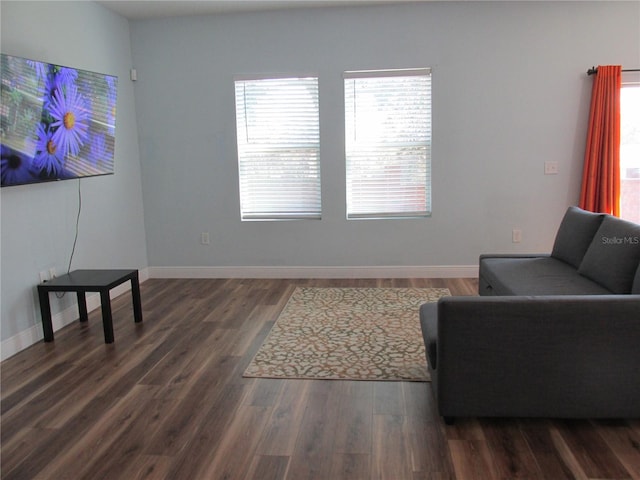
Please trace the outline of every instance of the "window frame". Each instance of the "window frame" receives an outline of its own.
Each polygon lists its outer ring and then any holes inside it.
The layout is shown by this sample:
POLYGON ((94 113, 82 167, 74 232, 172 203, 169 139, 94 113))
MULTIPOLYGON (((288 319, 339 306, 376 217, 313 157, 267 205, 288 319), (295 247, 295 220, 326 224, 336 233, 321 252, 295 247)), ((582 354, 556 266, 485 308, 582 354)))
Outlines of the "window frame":
MULTIPOLYGON (((432 69, 428 67, 414 68, 369 70, 345 71, 343 75, 343 91, 345 123, 345 169, 346 191, 346 216, 347 220, 364 219, 389 219, 424 218, 432 215, 432 178, 431 171, 432 157, 431 153, 433 140, 432 97, 432 69), (355 97, 356 82, 360 79, 392 78, 395 77, 427 77, 426 91, 416 94, 424 97, 426 111, 424 128, 419 131, 427 137, 424 141, 381 142, 357 140, 357 100, 350 101, 348 88, 354 88, 350 96, 355 97), (359 182, 363 184, 367 181, 357 177, 358 173, 352 167, 352 162, 356 162, 358 148, 361 153, 370 148, 372 152, 393 151, 393 155, 413 150, 413 155, 417 154, 420 150, 424 150, 424 168, 419 168, 421 176, 424 175, 424 184, 418 192, 422 208, 415 210, 406 209, 413 202, 409 200, 397 210, 388 209, 392 202, 390 194, 386 201, 387 205, 378 204, 379 210, 374 210, 374 202, 367 205, 366 201, 359 204, 354 200, 353 185, 359 182), (354 81, 353 87, 348 86, 348 81, 354 81), (370 211, 364 211, 363 204, 370 211), (353 121, 353 126, 348 125, 353 121)), ((362 191, 371 194, 384 191, 386 183, 382 175, 377 181, 380 185, 372 187, 368 190, 364 186, 362 191)), ((409 177, 407 172, 400 175, 397 185, 407 189, 412 184, 401 176, 409 177)), ((399 159, 394 167, 414 169, 416 165, 404 164, 399 159)), ((364 166, 360 168, 360 174, 368 168, 364 166)), ((366 160, 359 160, 362 165, 366 165, 366 160)), ((394 93, 390 89, 388 94, 394 93)))
MULTIPOLYGON (((296 73, 266 74, 238 75, 234 76, 234 92, 236 143, 237 152, 240 212, 242 221, 268 221, 322 219, 320 142, 319 89, 319 76, 315 73, 296 73), (286 142, 281 144, 268 142, 262 144, 262 151, 258 142, 252 146, 248 139, 249 124, 246 106, 246 97, 241 101, 238 97, 239 83, 245 87, 253 82, 286 81, 286 80, 315 81, 315 129, 317 133, 315 142, 302 143, 286 142), (314 206, 307 211, 292 208, 293 202, 289 203, 290 208, 286 211, 269 210, 265 208, 262 212, 246 207, 252 203, 245 195, 250 195, 242 188, 249 180, 242 178, 247 166, 242 164, 249 152, 276 153, 291 152, 295 150, 315 150, 314 168, 310 168, 304 171, 314 178, 314 189, 301 189, 298 193, 305 191, 315 200, 307 204, 314 206), (246 123, 239 124, 242 118, 246 123), (244 111, 239 111, 242 104, 244 111)), ((273 187, 279 186, 275 181, 273 187)))
POLYGON ((640 177, 635 176, 636 172, 640 169, 640 162, 630 166, 624 162, 629 157, 636 158, 635 153, 640 149, 640 145, 636 143, 632 144, 626 144, 624 137, 625 122, 624 111, 629 109, 629 107, 625 108, 623 91, 627 88, 639 89, 635 94, 640 96, 640 72, 633 71, 629 72, 622 72, 621 93, 621 118, 620 173, 620 210, 621 218, 623 218, 636 223, 640 222, 640 212, 635 206, 637 203, 636 198, 640 198, 640 177), (628 177, 629 170, 635 170, 634 175, 628 177), (630 152, 625 152, 625 146, 630 149, 634 149, 630 152))

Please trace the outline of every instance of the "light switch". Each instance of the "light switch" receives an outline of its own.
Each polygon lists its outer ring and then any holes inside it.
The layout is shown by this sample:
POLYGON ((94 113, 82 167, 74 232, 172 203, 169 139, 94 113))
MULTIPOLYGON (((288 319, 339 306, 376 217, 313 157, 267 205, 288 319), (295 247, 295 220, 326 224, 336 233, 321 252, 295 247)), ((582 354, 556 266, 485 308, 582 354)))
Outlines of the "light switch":
POLYGON ((544 171, 545 175, 553 175, 558 174, 558 162, 556 161, 548 161, 544 162, 544 171))

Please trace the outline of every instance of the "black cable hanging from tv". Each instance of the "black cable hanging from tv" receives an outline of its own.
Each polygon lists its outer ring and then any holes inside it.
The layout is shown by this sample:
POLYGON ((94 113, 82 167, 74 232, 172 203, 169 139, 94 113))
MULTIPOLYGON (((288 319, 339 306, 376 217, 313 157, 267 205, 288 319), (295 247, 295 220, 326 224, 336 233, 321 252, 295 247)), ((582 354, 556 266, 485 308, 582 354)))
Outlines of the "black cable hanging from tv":
MULTIPOLYGON (((589 75, 589 76, 597 73, 598 71, 597 67, 594 66, 587 70, 587 75, 589 75)), ((622 69, 622 72, 640 72, 640 69, 622 69)))

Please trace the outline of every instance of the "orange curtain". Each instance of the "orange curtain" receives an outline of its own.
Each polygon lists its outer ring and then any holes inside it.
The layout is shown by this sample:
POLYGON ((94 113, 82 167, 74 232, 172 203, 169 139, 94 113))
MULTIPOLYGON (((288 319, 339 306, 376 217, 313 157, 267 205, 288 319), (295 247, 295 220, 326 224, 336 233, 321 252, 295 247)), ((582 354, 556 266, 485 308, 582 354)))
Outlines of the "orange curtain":
POLYGON ((598 66, 593 83, 588 131, 585 156, 580 203, 581 208, 595 212, 608 213, 616 216, 620 216, 620 112, 621 66, 598 66))

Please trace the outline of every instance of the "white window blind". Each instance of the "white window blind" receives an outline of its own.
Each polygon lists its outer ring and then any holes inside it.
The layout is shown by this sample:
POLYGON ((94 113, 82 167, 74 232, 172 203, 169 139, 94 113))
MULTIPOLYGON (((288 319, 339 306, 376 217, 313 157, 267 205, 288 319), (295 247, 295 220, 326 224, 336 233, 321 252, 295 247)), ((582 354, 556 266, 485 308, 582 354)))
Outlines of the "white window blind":
POLYGON ((241 216, 243 220, 263 220, 321 218, 321 209, 319 133, 318 79, 314 77, 296 78, 241 79, 235 81, 236 117, 239 171, 241 216))
POLYGON ((373 218, 429 216, 431 211, 431 75, 429 68, 420 69, 344 72, 345 101, 345 131, 347 198, 347 218, 373 218))

